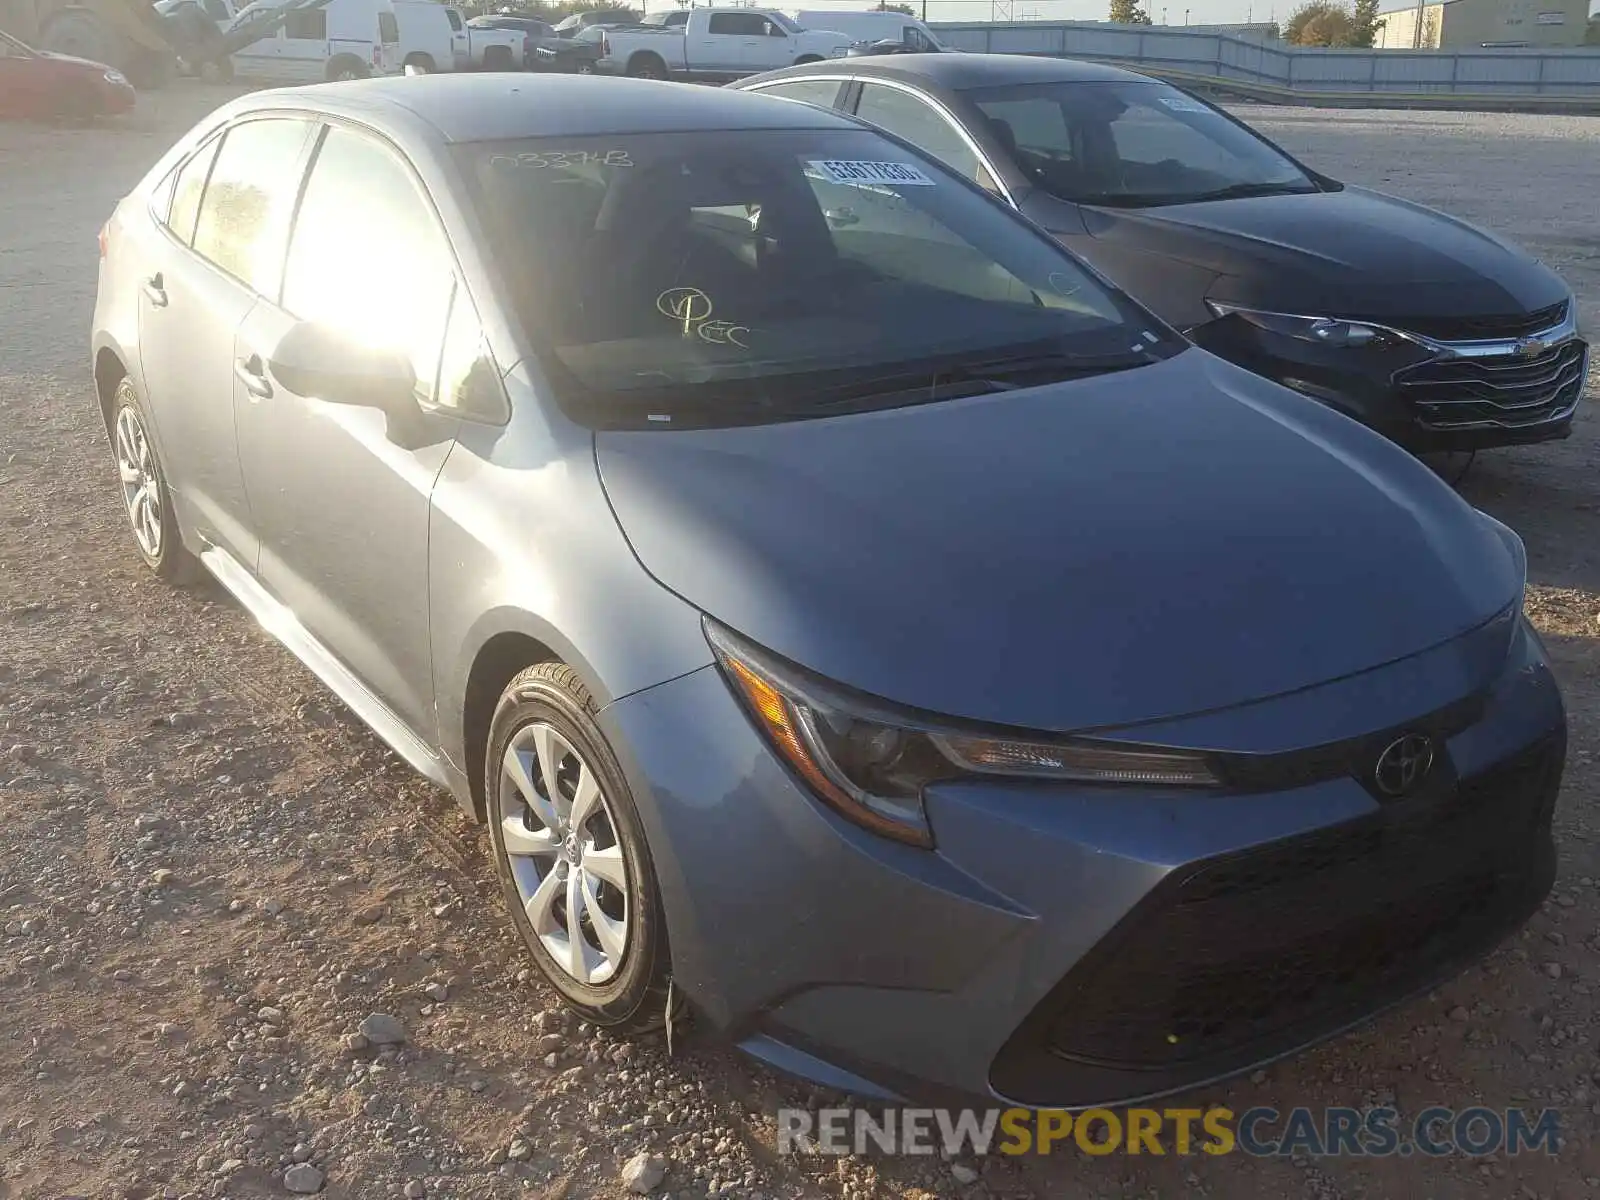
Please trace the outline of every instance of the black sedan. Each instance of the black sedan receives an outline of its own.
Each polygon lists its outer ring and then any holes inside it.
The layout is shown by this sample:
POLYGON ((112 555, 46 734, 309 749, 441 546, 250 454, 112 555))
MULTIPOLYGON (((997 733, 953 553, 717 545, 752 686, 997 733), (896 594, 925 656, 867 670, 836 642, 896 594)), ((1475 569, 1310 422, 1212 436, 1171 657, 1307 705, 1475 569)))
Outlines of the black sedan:
POLYGON ((1335 407, 1416 451, 1474 449, 1566 437, 1584 386, 1587 347, 1578 332, 1572 292, 1556 274, 1496 236, 1430 209, 1331 179, 1307 167, 1217 107, 1165 82, 1103 65, 1027 56, 942 54, 862 57, 808 64, 745 79, 736 86, 846 111, 902 137, 1007 201, 1205 348, 1335 407))

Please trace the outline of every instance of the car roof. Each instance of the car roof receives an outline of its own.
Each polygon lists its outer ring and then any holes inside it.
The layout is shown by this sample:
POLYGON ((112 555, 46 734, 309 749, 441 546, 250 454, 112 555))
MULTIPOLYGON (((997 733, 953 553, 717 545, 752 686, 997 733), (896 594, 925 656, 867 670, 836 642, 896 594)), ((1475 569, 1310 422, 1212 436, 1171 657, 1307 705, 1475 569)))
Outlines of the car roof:
POLYGON ((852 75, 885 77, 955 91, 986 87, 1070 81, 1079 82, 1158 82, 1150 77, 1108 65, 1078 60, 1027 55, 950 52, 832 59, 774 71, 740 81, 739 86, 792 76, 845 73, 852 75))
POLYGON ((254 94, 232 110, 237 113, 267 109, 312 109, 378 124, 388 120, 404 125, 426 124, 447 142, 468 142, 548 136, 578 136, 747 129, 823 128, 860 128, 854 121, 819 108, 729 89, 604 76, 515 73, 464 73, 400 76, 276 89, 254 94))

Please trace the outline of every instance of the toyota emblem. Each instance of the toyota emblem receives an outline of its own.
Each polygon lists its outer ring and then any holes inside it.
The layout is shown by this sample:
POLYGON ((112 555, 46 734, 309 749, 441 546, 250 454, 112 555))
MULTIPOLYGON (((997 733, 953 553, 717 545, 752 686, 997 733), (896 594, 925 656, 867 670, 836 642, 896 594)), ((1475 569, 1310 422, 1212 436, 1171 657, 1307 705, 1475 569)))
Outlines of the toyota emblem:
POLYGON ((1434 763, 1434 744, 1429 737, 1419 734, 1409 734, 1394 740, 1379 756, 1374 771, 1374 780, 1379 791, 1386 797, 1399 798, 1411 793, 1428 775, 1434 763))

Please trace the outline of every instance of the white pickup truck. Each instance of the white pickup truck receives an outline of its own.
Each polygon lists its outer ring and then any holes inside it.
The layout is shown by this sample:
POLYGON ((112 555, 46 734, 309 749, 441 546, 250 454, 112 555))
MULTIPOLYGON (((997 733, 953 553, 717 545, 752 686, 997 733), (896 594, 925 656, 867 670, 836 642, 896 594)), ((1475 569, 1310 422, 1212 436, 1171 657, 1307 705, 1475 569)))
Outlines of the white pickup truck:
POLYGON ((594 69, 599 73, 643 78, 723 81, 795 64, 845 57, 853 39, 834 32, 804 30, 782 12, 748 8, 695 7, 685 13, 681 24, 658 27, 632 27, 607 30, 594 69))

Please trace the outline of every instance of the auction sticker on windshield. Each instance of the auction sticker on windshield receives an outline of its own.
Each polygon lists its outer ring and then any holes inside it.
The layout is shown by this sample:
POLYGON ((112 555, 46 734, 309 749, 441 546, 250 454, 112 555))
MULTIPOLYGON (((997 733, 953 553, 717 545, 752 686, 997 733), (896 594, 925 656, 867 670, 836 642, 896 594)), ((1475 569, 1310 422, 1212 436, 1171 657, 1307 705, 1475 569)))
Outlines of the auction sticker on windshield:
POLYGON ((902 163, 846 160, 813 160, 807 164, 820 172, 832 182, 842 184, 876 183, 921 186, 933 186, 935 181, 916 167, 902 163))

